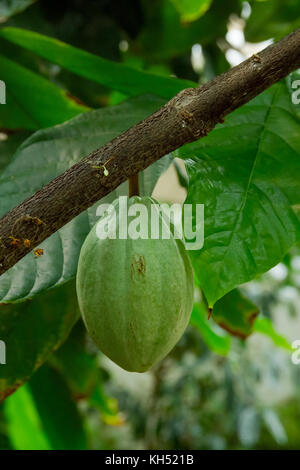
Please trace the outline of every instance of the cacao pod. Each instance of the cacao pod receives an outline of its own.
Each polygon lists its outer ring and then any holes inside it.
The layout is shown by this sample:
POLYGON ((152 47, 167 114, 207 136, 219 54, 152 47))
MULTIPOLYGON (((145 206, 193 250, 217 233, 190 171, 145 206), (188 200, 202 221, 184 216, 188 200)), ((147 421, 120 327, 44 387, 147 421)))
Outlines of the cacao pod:
MULTIPOLYGON (((97 232, 97 223, 88 235, 82 247, 79 260, 77 278, 77 293, 80 308, 84 322, 91 337, 102 352, 121 367, 128 371, 143 372, 167 355, 181 337, 189 322, 193 301, 193 274, 191 264, 182 241, 171 235, 169 239, 157 238, 139 239, 122 239, 118 236, 120 203, 117 199, 113 205, 116 217, 116 238, 99 239, 97 232)), ((151 206, 159 213, 157 217, 161 218, 160 205, 150 197, 135 197, 127 199, 128 208, 133 204, 139 203, 145 207, 149 215, 148 221, 150 234, 151 206)))

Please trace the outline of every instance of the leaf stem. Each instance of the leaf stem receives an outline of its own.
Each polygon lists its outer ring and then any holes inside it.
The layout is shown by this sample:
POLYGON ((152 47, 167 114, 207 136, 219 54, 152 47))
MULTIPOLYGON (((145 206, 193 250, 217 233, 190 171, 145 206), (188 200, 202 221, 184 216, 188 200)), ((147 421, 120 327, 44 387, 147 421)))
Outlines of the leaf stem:
POLYGON ((128 180, 129 184, 129 196, 130 198, 134 196, 139 196, 139 173, 138 173, 134 175, 128 180))

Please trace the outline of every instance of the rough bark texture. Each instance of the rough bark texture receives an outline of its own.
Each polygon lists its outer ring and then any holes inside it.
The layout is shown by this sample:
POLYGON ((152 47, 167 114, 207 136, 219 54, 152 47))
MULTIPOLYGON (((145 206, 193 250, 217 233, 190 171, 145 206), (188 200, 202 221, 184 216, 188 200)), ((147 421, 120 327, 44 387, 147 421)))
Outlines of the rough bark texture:
POLYGON ((166 154, 189 142, 194 141, 208 134, 218 122, 223 122, 224 117, 300 66, 300 28, 293 33, 248 59, 241 64, 200 87, 183 90, 157 112, 91 154, 72 167, 8 213, 0 221, 0 274, 4 273, 32 249, 73 218, 110 192, 127 179, 132 177, 166 154), (30 248, 15 240, 31 239, 30 248), (103 164, 108 171, 104 171, 103 164))

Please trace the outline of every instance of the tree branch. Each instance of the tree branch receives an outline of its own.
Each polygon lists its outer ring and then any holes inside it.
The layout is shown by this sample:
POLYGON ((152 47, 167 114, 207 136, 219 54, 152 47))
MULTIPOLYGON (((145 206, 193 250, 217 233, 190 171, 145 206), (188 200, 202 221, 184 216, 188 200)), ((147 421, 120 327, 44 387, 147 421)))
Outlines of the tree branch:
POLYGON ((120 184, 138 173, 166 154, 189 142, 195 141, 208 134, 218 122, 223 122, 224 117, 300 66, 300 28, 293 33, 248 59, 241 64, 200 87, 183 90, 157 112, 111 141, 82 160, 5 215, 0 221, 0 274, 4 273, 32 249, 80 213, 116 188, 120 184), (29 246, 24 240, 32 241, 29 246))

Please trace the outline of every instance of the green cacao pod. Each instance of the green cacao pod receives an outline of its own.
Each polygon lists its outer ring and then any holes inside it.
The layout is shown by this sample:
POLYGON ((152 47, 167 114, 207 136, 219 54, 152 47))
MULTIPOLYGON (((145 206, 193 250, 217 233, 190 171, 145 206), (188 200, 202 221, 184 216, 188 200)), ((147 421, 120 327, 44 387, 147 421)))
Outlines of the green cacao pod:
MULTIPOLYGON (((97 224, 92 228, 83 245, 80 254, 77 277, 77 293, 80 308, 84 322, 91 337, 102 352, 125 370, 135 372, 143 372, 167 355, 181 337, 189 322, 193 301, 193 274, 191 264, 182 241, 171 236, 167 239, 160 238, 136 239, 129 238, 125 239, 119 237, 119 222, 120 203, 118 199, 113 203, 115 220, 111 225, 115 228, 116 238, 99 239, 97 232, 97 224)), ((150 232, 151 210, 156 211, 163 224, 159 203, 150 197, 141 198, 136 196, 126 200, 128 208, 137 203, 145 207, 149 215, 148 226, 150 232)))

